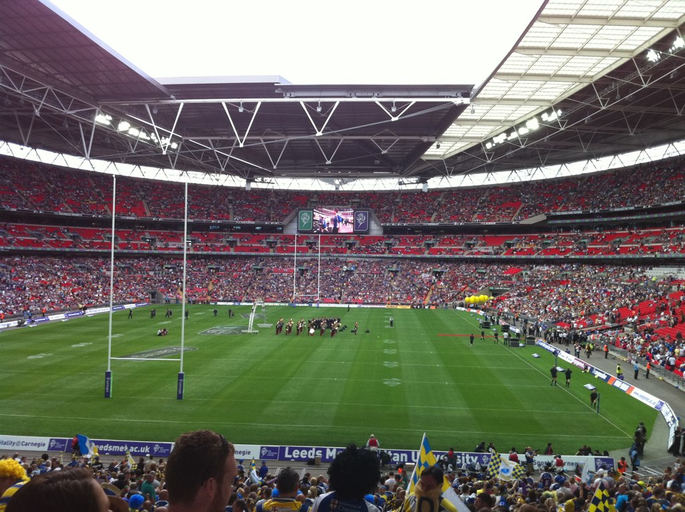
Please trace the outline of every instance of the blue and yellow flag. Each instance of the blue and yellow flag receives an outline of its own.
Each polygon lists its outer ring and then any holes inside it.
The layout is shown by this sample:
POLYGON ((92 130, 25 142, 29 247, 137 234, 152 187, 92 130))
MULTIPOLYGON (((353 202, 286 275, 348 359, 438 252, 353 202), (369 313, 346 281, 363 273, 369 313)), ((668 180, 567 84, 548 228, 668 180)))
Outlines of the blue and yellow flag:
POLYGON ((86 436, 82 434, 77 434, 79 449, 82 456, 89 457, 94 457, 99 455, 98 447, 86 436))
POLYGON ((597 488, 591 500, 588 510, 588 512, 615 512, 615 507, 606 488, 605 487, 602 481, 597 488))
MULTIPOLYGON (((419 450, 419 454, 417 462, 413 472, 411 476, 407 490, 407 494, 413 493, 415 485, 418 483, 420 476, 424 469, 434 465, 437 463, 436 457, 433 453, 426 434, 424 433, 419 450)), ((443 483, 442 490, 444 491, 450 487, 450 483, 445 476, 443 483)))
POLYGON ((521 479, 525 477, 525 471, 523 467, 512 461, 503 459, 501 455, 496 452, 492 455, 486 471, 486 475, 487 479, 497 478, 503 480, 521 479))

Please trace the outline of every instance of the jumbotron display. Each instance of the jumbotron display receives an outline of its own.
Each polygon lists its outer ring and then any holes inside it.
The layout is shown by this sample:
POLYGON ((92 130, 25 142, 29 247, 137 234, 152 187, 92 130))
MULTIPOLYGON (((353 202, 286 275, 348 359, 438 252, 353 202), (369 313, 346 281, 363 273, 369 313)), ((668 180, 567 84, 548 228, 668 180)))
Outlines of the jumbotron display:
POLYGON ((309 233, 332 234, 343 234, 368 233, 369 229, 369 214, 368 210, 355 210, 346 208, 320 207, 322 208, 304 209, 298 211, 298 232, 309 233))

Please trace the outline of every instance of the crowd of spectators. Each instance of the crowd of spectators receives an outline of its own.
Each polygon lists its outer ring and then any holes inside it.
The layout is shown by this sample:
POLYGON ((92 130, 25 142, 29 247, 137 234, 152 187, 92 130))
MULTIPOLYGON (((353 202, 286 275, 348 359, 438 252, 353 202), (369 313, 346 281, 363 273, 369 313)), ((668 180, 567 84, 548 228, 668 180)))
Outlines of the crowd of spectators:
MULTIPOLYGON (((512 222, 545 213, 650 206, 681 200, 685 195, 685 166, 681 159, 579 177, 495 186, 428 191, 348 192, 311 192, 265 189, 246 190, 216 186, 190 185, 189 190, 189 218, 218 221, 225 220, 248 222, 282 222, 299 208, 321 206, 345 206, 372 210, 381 223, 427 223, 512 222)), ((0 209, 16 209, 40 212, 74 213, 82 215, 111 215, 112 180, 108 175, 79 171, 4 157, 0 161, 0 209)), ((117 182, 117 216, 183 219, 184 197, 183 184, 121 177, 117 182)))
MULTIPOLYGON (((294 235, 278 234, 240 234, 191 230, 188 235, 189 244, 188 251, 192 253, 246 253, 293 254, 297 248, 297 254, 352 255, 440 256, 573 256, 634 256, 680 254, 685 253, 685 227, 622 230, 618 229, 529 234, 491 235, 358 235, 351 236, 331 235, 299 235, 296 242, 294 235)), ((57 250, 81 250, 109 252, 111 248, 111 229, 51 225, 0 223, 0 247, 7 249, 32 250, 38 249, 57 250)), ((115 249, 126 252, 183 252, 183 231, 148 229, 142 227, 137 229, 115 229, 115 249)))
MULTIPOLYGON (((258 471, 235 459, 233 446, 220 435, 209 431, 185 433, 178 439, 168 460, 141 457, 137 463, 130 458, 103 463, 98 459, 75 458, 67 464, 46 454, 33 460, 18 455, 0 458, 0 500, 9 512, 86 510, 95 512, 141 510, 163 512, 190 510, 198 512, 331 512, 345 510, 364 512, 422 512, 429 503, 435 511, 456 512, 455 504, 470 512, 539 512, 612 510, 623 512, 685 511, 685 467, 679 459, 660 474, 645 475, 626 471, 624 467, 602 469, 583 478, 580 473, 565 473, 563 464, 547 466, 537 474, 530 464, 522 463, 523 475, 511 480, 492 479, 482 467, 456 468, 442 464, 423 468, 416 486, 409 487, 409 469, 401 465, 387 469, 381 466, 377 452, 351 445, 337 455, 325 474, 314 475, 305 469, 298 471, 288 467, 271 472, 263 462, 258 471), (606 508, 595 509, 592 505, 601 494, 606 508)), ((515 449, 508 459, 516 462, 515 449)))

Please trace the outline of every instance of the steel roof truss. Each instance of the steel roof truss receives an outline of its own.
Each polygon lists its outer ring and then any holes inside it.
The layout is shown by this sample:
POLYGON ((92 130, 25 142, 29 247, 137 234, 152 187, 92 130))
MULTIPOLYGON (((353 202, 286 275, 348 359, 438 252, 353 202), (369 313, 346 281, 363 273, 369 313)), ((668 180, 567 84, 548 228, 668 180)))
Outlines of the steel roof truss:
POLYGON ((264 150, 271 163, 274 170, 277 169, 279 163, 288 145, 289 139, 285 138, 284 143, 278 156, 275 161, 269 151, 266 142, 261 138, 259 139, 264 150))
MULTIPOLYGON (((382 147, 377 141, 377 137, 373 137, 370 139, 373 144, 376 145, 383 155, 387 154, 397 142, 398 142, 402 139, 399 137, 395 137, 387 147, 382 147)), ((384 137, 380 140, 385 141, 386 137, 384 137)))
POLYGON ((22 142, 24 146, 28 146, 28 144, 31 134, 35 118, 35 114, 30 116, 29 127, 24 131, 19 117, 16 111, 14 113, 17 125, 22 142))
POLYGON ((86 139, 82 122, 78 122, 79 131, 83 148, 83 153, 86 158, 90 160, 90 155, 91 153, 93 140, 95 132, 96 124, 94 118, 90 125, 90 132, 87 143, 86 139))
POLYGON ((671 99, 674 105, 675 111, 678 116, 682 116, 685 110, 685 102, 683 102, 683 104, 679 106, 675 96, 673 93, 672 89, 669 88, 668 91, 671 99))
MULTIPOLYGON (((310 107, 303 101, 299 101, 300 104, 311 124, 315 131, 315 136, 321 136, 331 118, 333 114, 336 110, 340 103, 340 101, 336 101, 331 108, 327 111, 325 119, 323 124, 320 129, 314 121, 308 110, 310 107)), ((318 113, 321 106, 321 102, 318 102, 315 109, 318 113)))
POLYGON ((398 108, 395 101, 393 101, 393 104, 389 111, 380 101, 375 101, 376 105, 378 105, 389 117, 392 121, 396 121, 401 118, 404 113, 416 103, 416 101, 411 101, 403 107, 398 108))
POLYGON ((176 114, 173 125, 170 131, 169 137, 161 137, 154 119, 153 113, 149 107, 149 104, 145 104, 145 108, 148 114, 152 126, 158 141, 162 150, 162 154, 165 155, 172 142, 172 138, 175 133, 176 127, 180 116, 184 106, 184 102, 178 103, 178 108, 176 114))
MULTIPOLYGON (((226 102, 221 101, 221 104, 227 116, 234 133, 239 143, 239 147, 243 147, 246 139, 249 134, 250 130, 259 110, 262 103, 261 101, 256 102, 256 106, 252 114, 250 121, 243 137, 241 138, 238 132, 226 102)), ((242 107, 242 101, 241 103, 241 109, 242 107)))
POLYGON ((335 148, 330 156, 328 156, 320 144, 318 139, 315 139, 315 142, 320 151, 325 159, 325 164, 329 166, 332 162, 338 150, 343 142, 344 138, 340 138, 335 148))

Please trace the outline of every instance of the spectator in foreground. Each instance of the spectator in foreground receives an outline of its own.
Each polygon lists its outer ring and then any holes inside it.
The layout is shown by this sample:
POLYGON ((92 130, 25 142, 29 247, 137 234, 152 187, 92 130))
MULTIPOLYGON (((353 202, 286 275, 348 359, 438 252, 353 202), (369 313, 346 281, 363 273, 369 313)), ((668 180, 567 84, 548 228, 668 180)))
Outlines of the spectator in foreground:
POLYGON ((297 512, 301 509, 302 505, 296 498, 298 494, 299 474, 294 470, 288 467, 281 470, 276 479, 276 487, 278 491, 278 496, 265 501, 261 504, 257 504, 256 508, 256 512, 297 512))
POLYGON ((378 508, 364 499, 365 495, 375 490, 380 478, 380 468, 377 454, 369 450, 351 445, 335 457, 328 470, 330 487, 332 491, 318 497, 311 508, 311 512, 336 512, 346 510, 353 510, 361 512, 379 512, 378 508))
MULTIPOLYGON (((62 471, 45 473, 34 478, 20 489, 16 493, 9 502, 6 509, 7 512, 71 512, 75 511, 84 512, 109 512, 112 508, 111 502, 101 487, 95 480, 89 470, 82 468, 76 468, 62 471)), ((117 511, 122 509, 114 507, 117 511)))
POLYGON ((234 454, 234 447, 222 435, 206 430, 184 433, 177 440, 167 462, 166 475, 166 482, 169 495, 169 512, 223 512, 233 491, 233 481, 238 472, 234 454))

